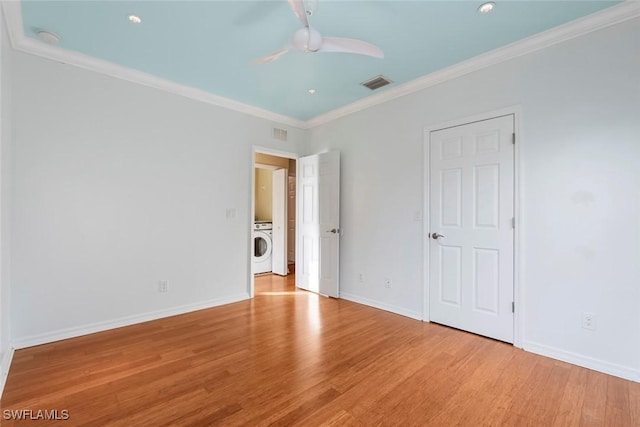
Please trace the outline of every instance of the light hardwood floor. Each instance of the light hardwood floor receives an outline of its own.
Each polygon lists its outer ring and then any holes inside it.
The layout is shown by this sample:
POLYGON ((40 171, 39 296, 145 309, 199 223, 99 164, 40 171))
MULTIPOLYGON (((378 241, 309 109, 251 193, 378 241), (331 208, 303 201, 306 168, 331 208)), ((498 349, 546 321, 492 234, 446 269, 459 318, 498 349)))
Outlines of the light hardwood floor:
POLYGON ((519 350, 506 344, 434 324, 424 323, 343 300, 328 299, 294 289, 292 280, 269 275, 256 278, 256 298, 246 301, 87 336, 17 351, 0 405, 2 409, 68 409, 70 420, 54 422, 38 421, 28 422, 0 421, 1 426, 45 425, 130 426, 296 425, 365 426, 481 426, 640 426, 640 385, 519 350))

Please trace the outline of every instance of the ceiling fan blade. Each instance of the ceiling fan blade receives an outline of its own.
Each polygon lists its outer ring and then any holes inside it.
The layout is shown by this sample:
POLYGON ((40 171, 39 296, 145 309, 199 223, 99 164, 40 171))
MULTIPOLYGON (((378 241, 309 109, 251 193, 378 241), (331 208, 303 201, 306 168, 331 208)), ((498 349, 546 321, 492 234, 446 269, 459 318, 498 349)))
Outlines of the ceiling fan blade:
POLYGON ((309 26, 308 18, 303 0, 288 0, 289 5, 294 13, 305 27, 309 26))
POLYGON ((272 62, 278 59, 289 51, 290 49, 288 46, 277 51, 265 56, 255 60, 251 62, 252 65, 256 65, 261 64, 272 62))
POLYGON ((323 37, 322 45, 318 51, 321 52, 338 52, 359 54, 379 58, 384 58, 384 52, 378 47, 362 40, 333 37, 323 37))

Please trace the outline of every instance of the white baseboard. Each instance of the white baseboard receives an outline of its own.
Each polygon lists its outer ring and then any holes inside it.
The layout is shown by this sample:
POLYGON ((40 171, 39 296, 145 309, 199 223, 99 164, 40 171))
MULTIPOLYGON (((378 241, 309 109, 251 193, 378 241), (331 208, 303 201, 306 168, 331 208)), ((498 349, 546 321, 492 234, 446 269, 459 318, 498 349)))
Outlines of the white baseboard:
POLYGON ((413 311, 400 307, 388 304, 362 297, 352 294, 340 292, 340 298, 354 302, 372 307, 397 314, 418 320, 423 320, 422 313, 413 311))
POLYGON ((10 346, 4 354, 0 363, 0 399, 3 393, 5 384, 7 379, 13 357, 14 353, 14 348, 10 346))
POLYGON ((124 317, 108 321, 100 322, 78 327, 69 328, 21 338, 15 339, 12 344, 15 349, 19 349, 53 342, 108 330, 177 315, 241 301, 251 298, 248 293, 244 293, 238 295, 196 303, 184 305, 162 310, 124 317))
MULTIPOLYGON (((616 364, 560 349, 530 341, 523 341, 522 348, 526 351, 569 363, 596 371, 611 375, 636 382, 640 382, 640 370, 616 364)), ((423 320, 421 313, 412 311, 399 307, 351 294, 341 292, 340 297, 347 300, 391 312, 418 320, 423 320)))
POLYGON ((527 351, 559 360, 579 366, 600 372, 636 382, 640 382, 640 370, 615 364, 553 347, 529 341, 523 341, 523 349, 527 351))

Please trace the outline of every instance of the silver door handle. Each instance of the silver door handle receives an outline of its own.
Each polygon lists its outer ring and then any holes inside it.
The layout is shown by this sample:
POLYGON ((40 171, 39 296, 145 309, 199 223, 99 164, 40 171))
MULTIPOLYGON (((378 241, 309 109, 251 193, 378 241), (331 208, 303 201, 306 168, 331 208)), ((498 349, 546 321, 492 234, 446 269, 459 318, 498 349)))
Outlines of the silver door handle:
POLYGON ((432 236, 431 234, 432 239, 436 240, 440 238, 444 238, 445 236, 441 234, 436 233, 432 233, 432 236))
POLYGON ((338 229, 340 228, 334 228, 332 229, 327 231, 327 232, 335 234, 338 234, 340 230, 338 229))

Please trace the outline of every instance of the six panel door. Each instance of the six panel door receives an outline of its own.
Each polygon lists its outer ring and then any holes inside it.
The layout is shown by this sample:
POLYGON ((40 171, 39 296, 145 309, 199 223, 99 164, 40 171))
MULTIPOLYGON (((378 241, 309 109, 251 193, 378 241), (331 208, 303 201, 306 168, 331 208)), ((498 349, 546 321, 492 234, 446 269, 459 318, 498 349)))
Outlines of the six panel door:
POLYGON ((512 141, 514 129, 514 115, 509 115, 485 120, 431 132, 429 140, 430 158, 430 171, 429 290, 430 320, 464 330, 512 343, 514 330, 512 306, 514 277, 514 232, 512 223, 514 216, 514 147, 512 141))

